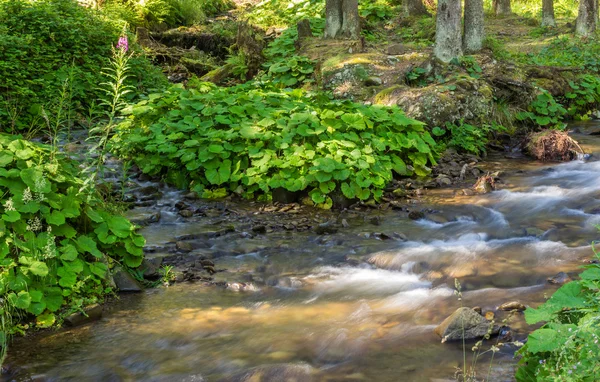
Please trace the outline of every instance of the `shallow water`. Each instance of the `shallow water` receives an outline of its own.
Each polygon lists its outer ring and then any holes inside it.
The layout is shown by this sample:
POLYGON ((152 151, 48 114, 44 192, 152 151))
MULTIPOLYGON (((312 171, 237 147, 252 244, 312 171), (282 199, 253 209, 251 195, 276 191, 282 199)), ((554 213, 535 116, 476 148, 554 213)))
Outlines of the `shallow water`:
MULTIPOLYGON (((213 381, 218 380, 263 381, 421 381, 451 379, 464 356, 460 344, 442 344, 432 329, 462 304, 493 311, 504 302, 516 300, 535 307, 556 289, 545 280, 560 271, 575 272, 593 254, 589 243, 598 237, 596 226, 600 221, 600 160, 552 165, 491 157, 488 162, 497 162, 508 168, 525 170, 508 174, 501 190, 482 196, 451 196, 448 191, 430 192, 417 207, 431 210, 423 220, 411 221, 405 212, 381 212, 381 226, 370 226, 359 217, 347 219, 351 227, 331 236, 282 232, 251 238, 234 237, 212 238, 206 251, 220 253, 214 259, 216 267, 227 271, 218 273, 216 279, 253 283, 255 292, 238 292, 199 283, 187 283, 125 296, 110 306, 101 321, 82 327, 15 341, 6 363, 19 370, 16 380, 83 381, 213 381), (401 233, 408 239, 374 240, 363 232, 401 233), (453 291, 455 278, 460 278, 464 298, 459 302, 453 291)), ((166 192, 163 205, 131 212, 140 216, 161 209, 162 223, 143 228, 149 245, 158 247, 175 241, 176 236, 216 230, 201 219, 187 223, 173 213, 172 202, 180 195, 166 192)), ((512 346, 504 346, 491 367, 493 381, 511 381, 515 365, 512 346)), ((506 318, 515 338, 524 339, 530 329, 519 314, 512 317, 496 312, 500 320, 506 318)), ((600 152, 600 137, 578 135, 586 150, 600 152)), ((479 362, 479 376, 488 375, 488 357, 479 362)), ((579 128, 581 134, 598 125, 579 128)))

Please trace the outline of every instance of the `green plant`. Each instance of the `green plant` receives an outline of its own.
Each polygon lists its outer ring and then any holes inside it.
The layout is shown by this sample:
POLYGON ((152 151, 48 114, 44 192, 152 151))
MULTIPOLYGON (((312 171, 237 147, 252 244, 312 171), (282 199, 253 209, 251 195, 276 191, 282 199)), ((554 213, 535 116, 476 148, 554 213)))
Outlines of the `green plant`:
POLYGON ((176 275, 174 269, 174 267, 170 265, 164 265, 166 266, 162 266, 159 270, 160 278, 160 283, 164 286, 168 287, 172 281, 176 280, 176 275))
POLYGON ((461 67, 466 70, 469 75, 473 78, 477 79, 481 77, 482 68, 479 65, 473 56, 463 56, 459 58, 454 58, 451 62, 453 65, 461 67))
POLYGON ((487 48, 493 52, 494 57, 500 60, 507 60, 511 58, 510 53, 506 49, 501 41, 496 38, 492 36, 485 36, 483 43, 483 48, 487 48))
POLYGON ((62 308, 79 309, 88 304, 96 302, 111 291, 107 273, 110 265, 117 262, 127 267, 138 267, 143 259, 144 238, 136 233, 134 227, 127 219, 109 212, 97 194, 83 195, 78 192, 84 183, 79 177, 78 164, 59 153, 53 153, 50 147, 32 143, 17 137, 0 134, 0 285, 2 330, 0 338, 5 340, 12 334, 20 331, 18 317, 34 318, 36 328, 51 327, 59 318, 62 308))
POLYGON ((406 73, 406 81, 409 85, 416 86, 420 86, 420 87, 428 85, 428 79, 424 76, 426 76, 428 72, 426 69, 420 67, 416 67, 406 73))
MULTIPOLYGON (((10 112, 0 107, 0 123, 4 130, 24 132, 41 128, 33 124, 43 124, 41 114, 42 107, 49 111, 53 102, 61 92, 66 80, 70 77, 74 80, 68 82, 73 113, 88 109, 90 99, 96 99, 101 94, 96 85, 103 81, 100 72, 107 63, 113 43, 123 31, 122 21, 106 19, 101 13, 81 6, 71 0, 43 0, 39 1, 17 0, 1 0, 0 6, 0 104, 8 103, 16 106, 18 118, 11 117, 10 112)), ((143 56, 137 55, 131 59, 131 76, 127 81, 140 92, 162 86, 166 81, 157 69, 143 56)))
POLYGON ((248 18, 251 23, 264 28, 275 27, 288 27, 298 22, 299 20, 307 18, 321 18, 324 14, 325 4, 324 0, 264 0, 255 5, 249 13, 248 18))
POLYGON ((278 61, 270 65, 267 73, 266 80, 271 82, 273 85, 281 87, 293 87, 297 85, 301 85, 313 82, 314 62, 308 58, 303 56, 292 56, 292 57, 278 61))
POLYGON ((108 81, 100 84, 102 90, 104 94, 100 99, 99 107, 104 109, 104 115, 106 120, 98 124, 90 130, 89 141, 93 141, 94 145, 90 151, 97 154, 97 159, 92 162, 86 170, 88 176, 84 184, 85 188, 93 188, 96 184, 98 174, 104 175, 104 164, 107 152, 107 144, 115 126, 115 118, 125 105, 124 98, 128 93, 132 92, 131 86, 127 85, 126 81, 128 77, 129 65, 132 55, 129 51, 129 45, 127 37, 124 35, 119 38, 117 46, 112 51, 111 65, 103 69, 103 73, 106 77, 108 81))
POLYGON ((232 54, 227 58, 226 63, 231 66, 231 73, 238 78, 243 81, 247 80, 247 77, 249 70, 244 53, 240 51, 235 54, 232 54))
POLYGON ((314 203, 324 207, 331 207, 332 201, 330 194, 337 190, 350 199, 380 198, 386 185, 393 177, 393 172, 399 175, 426 175, 429 171, 428 165, 435 162, 435 143, 421 123, 406 117, 398 107, 370 107, 346 101, 335 101, 323 94, 308 94, 301 91, 258 89, 254 83, 229 88, 220 88, 207 94, 176 86, 161 94, 155 94, 130 109, 131 117, 119 127, 120 132, 113 141, 116 152, 132 159, 145 173, 163 176, 165 180, 183 188, 188 187, 206 196, 218 189, 218 194, 234 192, 250 197, 269 197, 272 189, 283 188, 292 192, 303 191, 309 193, 314 203))
POLYGON ((565 104, 568 114, 573 117, 577 117, 581 118, 593 110, 597 110, 600 103, 600 78, 589 74, 583 74, 578 77, 576 82, 571 80, 569 84, 572 90, 564 95, 566 100, 565 104))
POLYGON ((446 122, 445 128, 436 127, 432 129, 432 134, 439 137, 445 137, 446 139, 447 145, 458 149, 478 155, 486 152, 486 148, 489 138, 490 133, 494 131, 504 131, 503 127, 495 124, 489 125, 484 124, 480 126, 475 126, 465 123, 462 120, 458 123, 454 123, 446 122))
POLYGON ((566 36, 560 36, 555 38, 545 47, 539 53, 527 55, 524 59, 525 63, 541 66, 554 66, 577 67, 596 73, 600 73, 600 43, 594 39, 583 40, 566 36))
POLYGON ((558 103, 550 93, 544 89, 540 89, 540 92, 534 101, 532 101, 528 107, 527 111, 521 111, 516 114, 516 119, 523 122, 529 121, 534 123, 536 127, 550 127, 559 129, 563 129, 565 125, 562 121, 567 114, 567 110, 559 103, 558 103))
MULTIPOLYGON (((569 282, 560 288, 543 304, 535 309, 526 309, 525 318, 528 324, 546 322, 543 326, 529 335, 527 343, 519 352, 521 358, 516 376, 518 381, 597 381, 600 377, 600 365, 598 361, 600 334, 600 265, 596 263, 585 266, 585 270, 580 275, 580 280, 569 282)), ((600 261, 600 256, 594 250, 596 256, 600 261)))

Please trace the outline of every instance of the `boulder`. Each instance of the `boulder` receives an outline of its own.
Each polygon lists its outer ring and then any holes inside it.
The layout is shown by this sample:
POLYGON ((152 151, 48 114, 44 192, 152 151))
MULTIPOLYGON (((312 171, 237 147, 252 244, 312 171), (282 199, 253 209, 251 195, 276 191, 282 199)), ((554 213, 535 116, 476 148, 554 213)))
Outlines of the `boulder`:
POLYGON ((458 340, 466 339, 474 339, 484 337, 491 329, 491 334, 494 334, 498 333, 498 327, 494 325, 494 327, 490 328, 491 323, 473 309, 471 308, 463 307, 458 309, 441 323, 434 331, 442 338, 442 342, 458 340))
POLYGON ((163 257, 156 257, 154 258, 145 258, 142 263, 138 269, 142 272, 145 278, 150 279, 159 278, 159 270, 161 266, 163 261, 163 257))
POLYGON ((112 276, 114 284, 119 292, 134 293, 140 292, 143 290, 141 286, 137 280, 128 272, 121 267, 117 265, 112 272, 112 276))

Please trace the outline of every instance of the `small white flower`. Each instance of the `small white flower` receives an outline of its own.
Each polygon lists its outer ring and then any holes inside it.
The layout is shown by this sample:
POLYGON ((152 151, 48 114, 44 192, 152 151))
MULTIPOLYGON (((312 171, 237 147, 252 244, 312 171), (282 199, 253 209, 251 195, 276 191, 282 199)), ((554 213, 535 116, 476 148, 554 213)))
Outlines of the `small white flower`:
POLYGON ((36 216, 33 218, 28 220, 27 223, 28 223, 26 228, 28 231, 35 232, 41 231, 42 227, 42 223, 38 217, 36 216))
POLYGON ((12 198, 11 198, 7 200, 4 205, 6 211, 15 211, 14 202, 13 204, 12 198))
POLYGON ((24 190, 23 195, 23 202, 26 204, 34 199, 33 198, 31 191, 29 187, 28 187, 24 190))

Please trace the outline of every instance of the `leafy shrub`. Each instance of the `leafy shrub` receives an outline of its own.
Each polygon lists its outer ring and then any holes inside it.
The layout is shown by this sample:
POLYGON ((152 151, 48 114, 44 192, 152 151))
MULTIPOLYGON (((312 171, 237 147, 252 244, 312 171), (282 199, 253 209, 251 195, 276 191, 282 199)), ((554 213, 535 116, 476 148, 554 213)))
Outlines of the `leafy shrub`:
MULTIPOLYGON (((598 360, 600 333, 600 264, 589 264, 580 276, 580 280, 574 281, 564 285, 553 294, 550 299, 536 309, 526 309, 525 316, 528 325, 546 321, 546 324, 529 335, 527 343, 519 352, 522 357, 519 363, 521 366, 516 373, 517 381, 595 381, 600 378, 600 364, 598 360)), ((596 252, 596 258, 600 258, 596 252)))
POLYGON ((241 80, 246 80, 249 70, 249 68, 246 61, 246 57, 243 52, 238 52, 238 53, 230 55, 225 62, 231 66, 231 72, 233 75, 241 80))
MULTIPOLYGON (((69 76, 75 80, 70 85, 72 93, 72 101, 77 109, 89 107, 89 100, 98 99, 97 84, 104 81, 100 69, 106 65, 113 46, 122 32, 122 25, 117 21, 106 20, 97 12, 80 6, 73 0, 46 0, 38 1, 16 0, 1 0, 0 5, 0 95, 0 106, 8 103, 14 106, 15 113, 9 114, 6 107, 0 107, 0 123, 3 130, 16 121, 15 128, 21 130, 29 127, 32 120, 39 116, 41 108, 55 98, 69 76)), ((130 84, 142 91, 162 85, 165 81, 159 71, 152 66, 144 57, 136 56, 130 62, 131 71, 130 84)))
POLYGON ((275 27, 286 27, 291 26, 302 19, 309 18, 319 18, 324 16, 325 0, 265 0, 255 5, 247 17, 251 23, 264 28, 275 27))
POLYGON ((486 152, 486 147, 489 141, 489 137, 492 132, 498 132, 505 131, 505 128, 497 124, 476 126, 471 125, 461 121, 457 124, 447 122, 445 128, 436 127, 432 129, 432 133, 436 136, 445 138, 448 146, 478 155, 486 152))
MULTIPOLYGON (((78 164, 43 146, 11 136, 0 134, 0 296, 4 302, 0 310, 3 319, 10 323, 12 315, 35 316, 37 327, 47 327, 53 325, 61 308, 66 307, 71 311, 80 309, 85 305, 96 302, 110 291, 107 272, 111 262, 118 262, 128 267, 138 267, 143 259, 144 238, 136 233, 132 224, 126 219, 107 210, 101 200, 92 193, 80 192, 84 182, 78 178, 78 164)), ((0 338, 4 340, 17 328, 6 324, 0 338)))
POLYGON ((597 109, 600 104, 600 78, 589 74, 585 74, 578 77, 577 82, 573 81, 568 82, 572 90, 572 91, 565 94, 566 101, 565 104, 569 115, 575 117, 581 117, 592 111, 597 109))
POLYGON ((528 110, 517 113, 516 118, 521 121, 527 122, 528 121, 533 122, 538 127, 543 127, 564 128, 564 124, 561 122, 567 113, 567 111, 561 104, 557 102, 551 94, 542 88, 540 93, 532 103, 528 106, 528 110))
POLYGON ((593 39, 586 40, 571 38, 564 36, 553 39, 548 46, 544 47, 539 53, 527 55, 526 62, 534 65, 545 66, 569 66, 581 68, 594 72, 600 73, 600 43, 593 39))
POLYGON ((309 83, 313 81, 312 79, 315 68, 314 62, 307 57, 294 55, 288 59, 283 59, 270 65, 267 73, 266 80, 270 81, 273 85, 280 87, 292 87, 301 84, 309 83))
MULTIPOLYGON (((290 27, 281 33, 279 37, 270 43, 265 51, 265 55, 268 60, 263 66, 267 71, 267 75, 263 79, 281 87, 289 87, 302 86, 303 84, 312 82, 315 66, 314 62, 307 57, 295 55, 296 49, 294 45, 298 35, 296 27, 290 27)), ((311 30, 315 36, 322 35, 324 28, 324 19, 310 19, 311 30)))
POLYGON ((377 23, 383 21, 389 20, 394 16, 395 12, 394 8, 388 1, 382 0, 374 0, 376 1, 362 2, 359 3, 359 13, 361 17, 365 19, 369 23, 377 23))
POLYGON ((231 88, 221 88, 205 93, 174 86, 162 94, 155 94, 131 108, 131 117, 120 126, 120 132, 114 139, 114 148, 120 154, 131 158, 147 174, 158 175, 182 188, 188 187, 206 197, 212 195, 204 190, 220 189, 219 193, 236 192, 247 197, 268 196, 273 189, 283 188, 291 192, 308 191, 313 202, 324 207, 332 207, 331 193, 338 189, 349 199, 380 199, 385 186, 393 178, 393 172, 399 175, 425 175, 429 172, 428 163, 435 163, 434 141, 420 122, 410 119, 397 107, 370 107, 346 101, 334 101, 322 94, 309 95, 299 90, 289 91, 274 91, 256 88, 251 83, 231 88))

